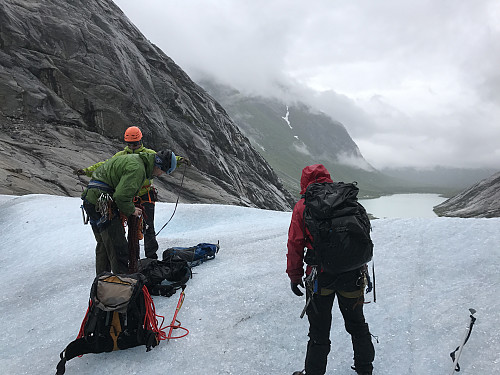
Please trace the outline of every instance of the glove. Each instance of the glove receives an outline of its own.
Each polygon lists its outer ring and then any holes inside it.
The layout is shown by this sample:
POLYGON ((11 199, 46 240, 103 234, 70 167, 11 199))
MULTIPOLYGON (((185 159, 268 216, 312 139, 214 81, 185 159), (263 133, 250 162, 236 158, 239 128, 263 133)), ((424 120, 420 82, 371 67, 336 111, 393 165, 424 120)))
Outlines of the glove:
POLYGON ((190 160, 189 159, 184 157, 181 157, 178 159, 178 163, 181 164, 186 164, 188 166, 192 165, 191 164, 190 160))
POLYGON ((304 284, 303 284, 302 280, 298 283, 294 283, 292 280, 290 284, 292 292, 296 295, 299 296, 303 296, 303 292, 297 287, 300 286, 303 288, 304 288, 304 284))
POLYGON ((84 175, 86 174, 84 170, 82 169, 75 169, 73 172, 73 174, 80 176, 80 175, 84 175))
POLYGON ((140 217, 143 213, 142 209, 138 207, 135 207, 134 212, 132 214, 133 216, 140 217))

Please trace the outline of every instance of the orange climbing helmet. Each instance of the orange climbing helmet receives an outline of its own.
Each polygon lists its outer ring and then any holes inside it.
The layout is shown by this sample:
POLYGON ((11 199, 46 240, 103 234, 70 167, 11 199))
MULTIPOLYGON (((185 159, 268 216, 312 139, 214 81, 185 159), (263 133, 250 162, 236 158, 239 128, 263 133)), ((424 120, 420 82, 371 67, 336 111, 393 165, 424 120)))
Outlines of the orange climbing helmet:
POLYGON ((132 126, 128 128, 127 128, 125 132, 124 137, 125 142, 137 142, 141 140, 142 138, 142 133, 140 129, 136 126, 132 126))

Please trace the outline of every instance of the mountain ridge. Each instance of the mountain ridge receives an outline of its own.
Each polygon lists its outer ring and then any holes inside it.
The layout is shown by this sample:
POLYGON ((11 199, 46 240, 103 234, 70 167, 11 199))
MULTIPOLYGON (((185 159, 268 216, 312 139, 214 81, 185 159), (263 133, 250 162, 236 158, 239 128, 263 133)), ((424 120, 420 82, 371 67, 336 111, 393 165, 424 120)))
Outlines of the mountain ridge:
POLYGON ((325 164, 335 179, 345 181, 359 181, 360 197, 370 198, 388 194, 409 193, 435 193, 450 197, 493 173, 491 169, 463 169, 438 166, 426 169, 408 168, 392 168, 376 169, 363 156, 345 126, 330 115, 314 107, 298 93, 292 94, 293 90, 280 85, 281 90, 277 90, 274 94, 262 95, 219 82, 207 73, 197 72, 196 81, 221 103, 253 145, 266 159, 283 181, 288 190, 294 193, 299 191, 299 181, 302 168, 307 165, 317 163, 325 164))
POLYGON ((402 179, 386 176, 378 171, 365 159, 343 124, 324 113, 297 99, 286 99, 275 97, 268 97, 244 93, 228 85, 217 83, 214 79, 200 76, 196 81, 222 105, 259 152, 263 155, 283 181, 288 190, 294 193, 299 193, 301 170, 307 165, 321 163, 325 165, 336 180, 348 182, 355 181, 359 183, 361 195, 365 197, 375 197, 389 192, 393 193, 410 190, 410 185, 402 179))
POLYGON ((23 0, 6 0, 0 4, 0 97, 6 99, 0 101, 1 148, 0 177, 0 194, 47 193, 76 196, 79 192, 78 180, 71 173, 72 169, 84 167, 106 159, 123 147, 122 135, 128 126, 137 125, 143 130, 145 147, 158 150, 168 147, 178 154, 189 158, 194 165, 186 170, 183 188, 172 178, 156 179, 162 197, 173 200, 178 194, 183 202, 225 203, 279 210, 290 210, 294 200, 265 160, 251 145, 222 107, 156 46, 149 42, 112 1, 73 0, 64 2, 53 0, 38 0, 28 3, 23 0))

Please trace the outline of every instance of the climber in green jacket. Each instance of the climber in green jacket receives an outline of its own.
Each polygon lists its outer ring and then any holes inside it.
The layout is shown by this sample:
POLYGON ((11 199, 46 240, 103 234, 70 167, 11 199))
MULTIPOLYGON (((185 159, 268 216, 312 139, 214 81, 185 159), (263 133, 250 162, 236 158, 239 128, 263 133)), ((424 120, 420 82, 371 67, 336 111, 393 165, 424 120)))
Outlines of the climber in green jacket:
POLYGON ((128 245, 121 219, 119 214, 142 216, 142 210, 134 205, 134 199, 142 188, 145 180, 160 176, 164 173, 170 174, 176 167, 177 162, 175 154, 169 150, 164 150, 156 154, 144 152, 114 157, 101 164, 93 173, 90 182, 82 194, 83 206, 88 215, 97 242, 96 249, 96 275, 106 271, 121 274, 128 273, 128 245))
MULTIPOLYGON (((155 214, 155 203, 158 199, 156 189, 153 185, 152 179, 146 179, 137 195, 145 211, 145 216, 146 230, 144 234, 144 249, 146 258, 158 259, 157 252, 159 246, 155 234, 154 218, 155 214)), ((144 147, 142 140, 143 136, 141 131, 137 126, 132 126, 126 129, 124 136, 124 140, 127 144, 124 149, 116 153, 113 157, 131 154, 137 154, 143 152, 156 154, 156 151, 144 147)), ((81 175, 85 175, 91 177, 93 172, 105 162, 100 162, 83 169, 76 170, 74 174, 81 175)), ((183 164, 190 165, 190 160, 181 156, 176 156, 177 166, 183 164)))

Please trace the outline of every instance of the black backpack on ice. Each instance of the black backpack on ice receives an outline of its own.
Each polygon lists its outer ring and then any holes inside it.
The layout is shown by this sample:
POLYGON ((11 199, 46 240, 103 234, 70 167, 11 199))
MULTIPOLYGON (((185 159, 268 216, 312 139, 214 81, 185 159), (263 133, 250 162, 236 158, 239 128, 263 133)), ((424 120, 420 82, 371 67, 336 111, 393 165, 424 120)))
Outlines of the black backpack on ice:
POLYGON ((370 237, 371 225, 365 209, 357 200, 358 189, 355 183, 327 182, 313 183, 308 186, 304 195, 305 201, 304 220, 305 224, 312 236, 311 242, 314 250, 306 255, 306 263, 320 265, 324 271, 333 274, 339 274, 359 268, 371 260, 373 255, 373 244, 370 237))
POLYGON ((145 277, 141 274, 114 275, 108 272, 104 272, 96 277, 91 288, 89 306, 78 335, 76 339, 70 343, 60 355, 61 359, 57 366, 57 375, 65 374, 65 363, 75 357, 90 353, 99 353, 125 349, 141 345, 145 345, 148 351, 157 345, 162 338, 161 333, 157 326, 154 304, 145 285, 145 277))
POLYGON ((177 256, 172 256, 162 261, 148 258, 140 259, 138 264, 139 272, 144 275, 146 279, 145 283, 151 295, 155 296, 159 295, 169 297, 176 293, 176 291, 184 286, 192 276, 191 269, 187 261, 177 256))

